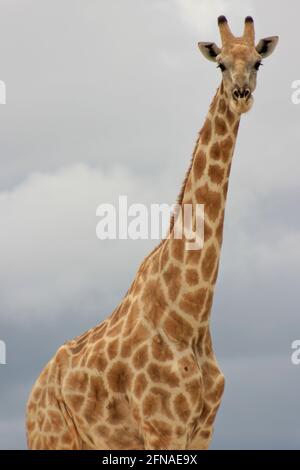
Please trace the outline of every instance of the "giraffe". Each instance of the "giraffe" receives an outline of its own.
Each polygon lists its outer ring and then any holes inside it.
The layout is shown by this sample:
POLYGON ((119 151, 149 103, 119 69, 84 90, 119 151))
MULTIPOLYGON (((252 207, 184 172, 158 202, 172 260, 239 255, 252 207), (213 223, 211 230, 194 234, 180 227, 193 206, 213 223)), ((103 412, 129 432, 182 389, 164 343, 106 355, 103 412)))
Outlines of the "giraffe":
POLYGON ((130 288, 119 305, 108 318, 98 325, 60 347, 41 373, 32 390, 27 405, 27 436, 29 449, 207 449, 211 441, 214 423, 224 390, 224 377, 214 354, 210 331, 210 316, 218 271, 223 232, 224 215, 232 157, 241 115, 252 107, 257 74, 262 60, 273 52, 278 40, 277 36, 264 38, 255 45, 254 26, 252 17, 246 18, 242 37, 233 36, 225 16, 218 19, 222 47, 210 42, 200 42, 198 46, 203 55, 221 69, 222 78, 197 141, 191 162, 178 200, 178 204, 204 204, 205 208, 203 245, 201 249, 187 251, 185 236, 178 240, 174 236, 174 218, 170 225, 170 236, 159 244, 142 262, 130 288))

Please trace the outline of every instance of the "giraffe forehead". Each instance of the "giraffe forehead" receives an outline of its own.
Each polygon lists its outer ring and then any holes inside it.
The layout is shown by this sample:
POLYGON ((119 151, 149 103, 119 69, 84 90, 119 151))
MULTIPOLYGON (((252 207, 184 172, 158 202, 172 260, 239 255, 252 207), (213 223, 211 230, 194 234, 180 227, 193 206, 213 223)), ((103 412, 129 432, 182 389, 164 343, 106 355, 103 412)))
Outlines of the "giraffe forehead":
POLYGON ((236 63, 245 64, 256 59, 260 57, 258 53, 256 52, 255 48, 243 43, 234 43, 224 47, 220 55, 232 62, 236 63))

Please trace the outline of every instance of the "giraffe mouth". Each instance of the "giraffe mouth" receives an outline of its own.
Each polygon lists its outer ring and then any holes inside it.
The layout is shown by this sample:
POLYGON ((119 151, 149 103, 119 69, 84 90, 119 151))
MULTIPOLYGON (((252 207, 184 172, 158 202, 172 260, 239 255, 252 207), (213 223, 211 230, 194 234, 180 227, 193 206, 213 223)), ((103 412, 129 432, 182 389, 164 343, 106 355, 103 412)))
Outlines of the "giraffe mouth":
POLYGON ((254 98, 252 94, 252 92, 249 96, 241 98, 232 98, 230 101, 230 106, 232 111, 238 114, 243 114, 249 112, 252 107, 254 102, 254 98))

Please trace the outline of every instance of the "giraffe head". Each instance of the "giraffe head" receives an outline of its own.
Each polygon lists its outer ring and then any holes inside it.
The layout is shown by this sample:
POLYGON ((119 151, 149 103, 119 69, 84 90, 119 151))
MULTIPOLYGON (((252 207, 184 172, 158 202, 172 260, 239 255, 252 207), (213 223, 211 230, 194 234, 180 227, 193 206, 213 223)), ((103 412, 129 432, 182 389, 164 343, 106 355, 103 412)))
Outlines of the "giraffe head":
POLYGON ((262 39, 255 45, 254 23, 252 17, 246 16, 243 36, 239 37, 235 37, 232 33, 227 22, 226 16, 219 16, 218 21, 222 44, 220 49, 215 43, 207 42, 199 42, 198 46, 203 55, 211 61, 216 62, 222 73, 222 78, 223 86, 228 97, 231 110, 239 114, 249 111, 253 103, 253 93, 256 87, 257 74, 260 67, 262 59, 269 56, 276 47, 278 40, 278 36, 273 36, 262 39))

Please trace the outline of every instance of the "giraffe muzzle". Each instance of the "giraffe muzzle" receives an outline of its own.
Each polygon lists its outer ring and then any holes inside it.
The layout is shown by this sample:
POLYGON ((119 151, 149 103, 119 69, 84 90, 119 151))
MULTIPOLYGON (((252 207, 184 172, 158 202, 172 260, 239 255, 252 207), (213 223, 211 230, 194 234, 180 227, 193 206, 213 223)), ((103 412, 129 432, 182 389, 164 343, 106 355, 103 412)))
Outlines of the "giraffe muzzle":
POLYGON ((251 95, 251 89, 250 91, 249 87, 242 87, 244 88, 235 87, 232 92, 232 98, 236 101, 242 99, 246 101, 247 101, 250 99, 251 95))

